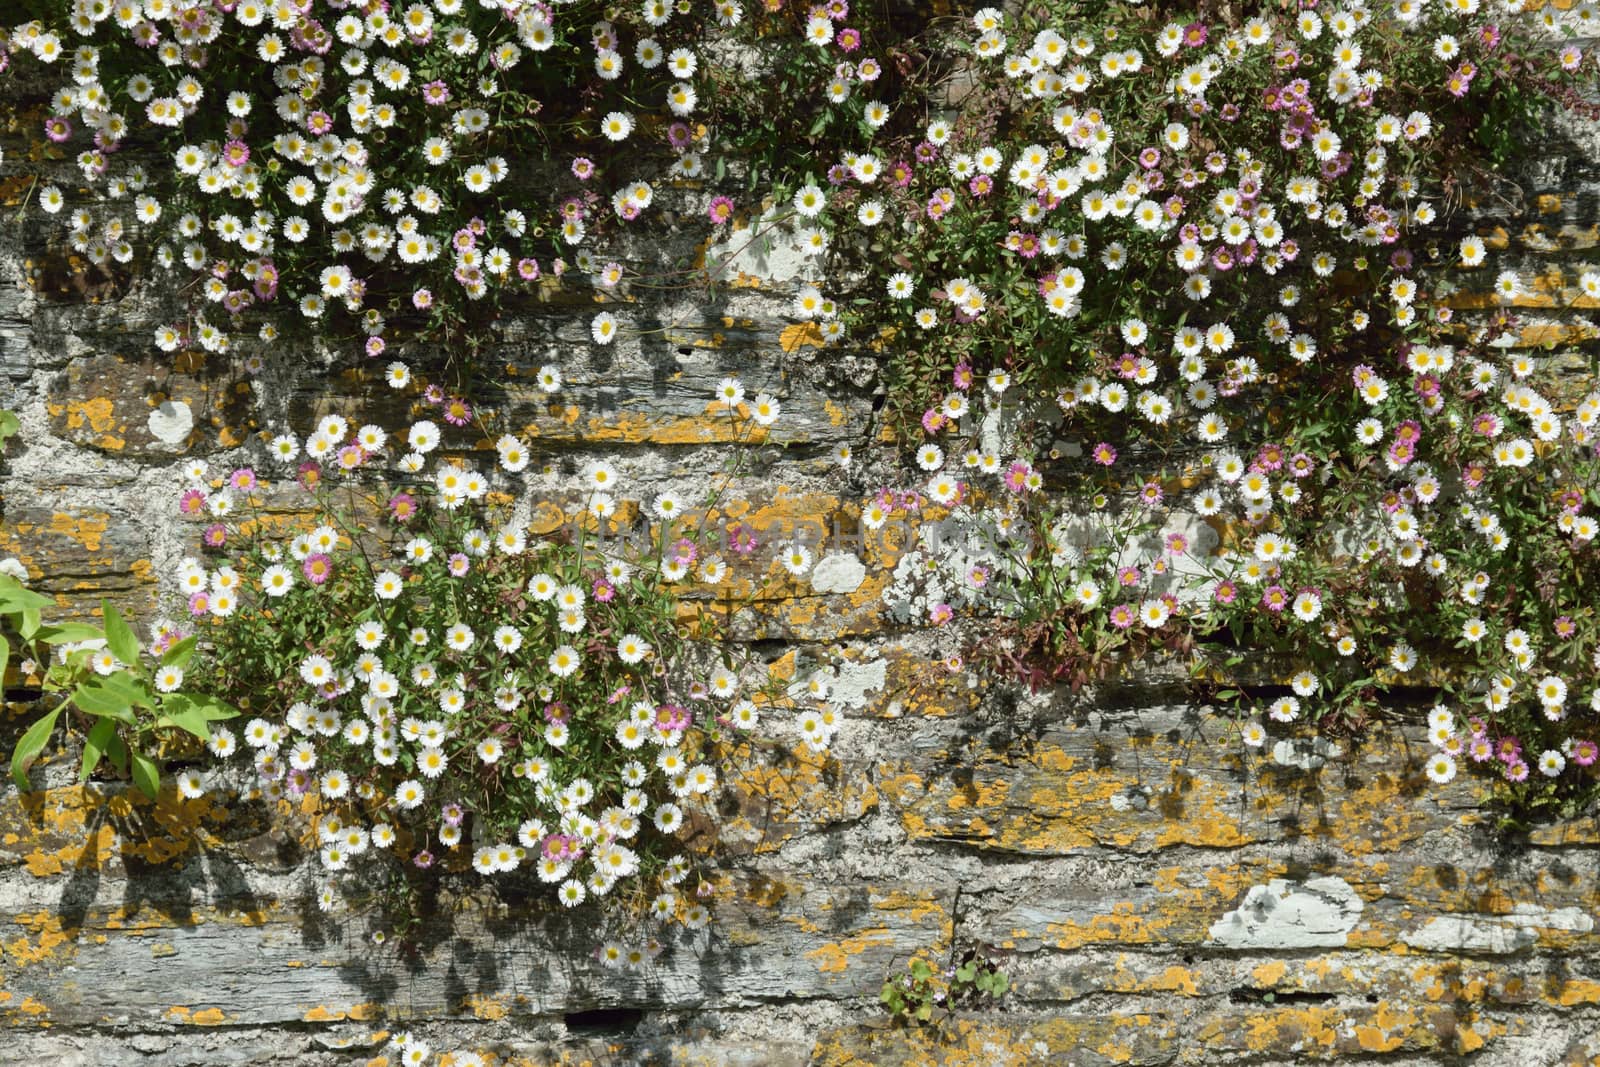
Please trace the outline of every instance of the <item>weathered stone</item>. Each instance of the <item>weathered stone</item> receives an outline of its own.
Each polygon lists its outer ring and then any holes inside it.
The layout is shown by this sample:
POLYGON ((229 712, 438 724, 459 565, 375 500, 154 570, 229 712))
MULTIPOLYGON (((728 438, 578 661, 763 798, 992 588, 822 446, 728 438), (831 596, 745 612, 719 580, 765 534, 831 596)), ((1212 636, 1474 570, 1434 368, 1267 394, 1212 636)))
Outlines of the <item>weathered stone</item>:
POLYGON ((1325 877, 1298 884, 1276 879, 1265 886, 1252 886, 1237 909, 1230 911, 1210 928, 1208 943, 1223 947, 1274 950, 1329 946, 1342 948, 1358 921, 1363 907, 1361 899, 1345 881, 1335 877, 1325 877))
POLYGON ((176 372, 170 355, 133 359, 112 355, 71 360, 55 383, 46 405, 52 430, 62 438, 87 448, 149 460, 189 450, 208 451, 240 445, 255 422, 250 412, 251 387, 247 380, 236 379, 227 366, 208 370, 203 353, 191 352, 180 355, 176 372))
POLYGON ((82 617, 98 610, 100 597, 107 597, 137 617, 148 617, 153 599, 152 545, 148 525, 127 516, 99 510, 59 511, 35 507, 7 506, 0 516, 0 557, 15 556, 29 569, 32 587, 56 597, 64 615, 82 617))
MULTIPOLYGON (((828 348, 816 326, 789 321, 789 297, 811 268, 788 248, 763 248, 737 227, 704 247, 666 221, 631 240, 626 258, 645 275, 665 262, 717 275, 715 293, 622 291, 606 304, 625 324, 616 345, 589 343, 595 293, 550 287, 513 304, 483 339, 477 404, 494 425, 461 430, 450 447, 485 462, 495 433, 523 433, 535 456, 531 495, 571 506, 570 474, 603 457, 628 475, 619 511, 631 520, 667 487, 719 520, 750 522, 763 541, 722 590, 685 586, 688 611, 729 620, 728 639, 772 658, 763 641, 780 641, 784 685, 825 681, 845 724, 827 755, 793 741, 730 743, 731 772, 689 829, 690 846, 712 872, 719 918, 705 933, 677 932, 645 973, 611 972, 591 958, 599 912, 558 913, 510 892, 502 908, 471 902, 431 915, 414 945, 374 944, 375 915, 323 915, 310 898, 307 843, 257 801, 144 802, 119 781, 72 785, 78 752, 56 739, 34 772, 38 792, 0 791, 0 1015, 8 1029, 7 1063, 308 1067, 393 1064, 397 1030, 508 1064, 1011 1065, 1366 1063, 1590 1064, 1600 1057, 1600 943, 1592 818, 1535 827, 1522 839, 1499 830, 1468 773, 1441 789, 1424 781, 1420 727, 1374 729, 1346 743, 1279 735, 1265 752, 1242 748, 1203 700, 1184 661, 1148 661, 1090 694, 1016 695, 980 686, 952 632, 891 624, 881 598, 902 546, 858 532, 860 498, 878 482, 922 480, 897 454, 873 403, 888 339, 828 348), (877 993, 916 954, 942 965, 971 945, 998 960, 1014 987, 997 1011, 966 1011, 937 1029, 888 1026, 877 993), (711 401, 725 375, 781 401, 783 417, 762 429, 711 401), (774 547, 822 530, 811 572, 794 577, 773 562, 774 547), (561 363, 564 388, 547 395, 534 378, 542 363, 561 363), (831 457, 846 445, 859 457, 846 472, 831 457)), ((154 614, 153 575, 195 545, 167 498, 185 458, 261 464, 260 429, 306 431, 326 412, 395 426, 438 413, 382 382, 380 361, 328 364, 314 345, 246 380, 217 357, 154 352, 149 331, 173 312, 155 283, 63 254, 53 229, 31 212, 0 234, 0 403, 21 411, 25 431, 0 462, 0 556, 17 555, 67 615, 91 615, 103 595, 143 623, 154 614)), ((1540 346, 1565 383, 1558 406, 1591 389, 1597 313, 1574 283, 1597 247, 1596 135, 1564 118, 1541 132, 1558 147, 1517 162, 1518 198, 1462 213, 1497 251, 1479 272, 1451 271, 1458 327, 1469 329, 1501 306, 1488 284, 1500 268, 1525 279, 1507 352, 1540 346)), ((16 211, 30 184, 15 168, 43 115, 42 96, 0 112, 0 203, 16 211)), ((286 532, 312 518, 292 492, 263 493, 264 521, 286 532)), ((1200 555, 1241 535, 1186 516, 1176 524, 1200 555)), ((1229 669, 1228 684, 1280 685, 1279 666, 1263 659, 1229 669)), ((986 444, 999 449, 1015 425, 997 417, 978 420, 986 444)), ((1081 463, 1082 443, 1062 424, 1055 460, 1081 463)), ((0 747, 14 742, 30 715, 0 712, 0 747)))

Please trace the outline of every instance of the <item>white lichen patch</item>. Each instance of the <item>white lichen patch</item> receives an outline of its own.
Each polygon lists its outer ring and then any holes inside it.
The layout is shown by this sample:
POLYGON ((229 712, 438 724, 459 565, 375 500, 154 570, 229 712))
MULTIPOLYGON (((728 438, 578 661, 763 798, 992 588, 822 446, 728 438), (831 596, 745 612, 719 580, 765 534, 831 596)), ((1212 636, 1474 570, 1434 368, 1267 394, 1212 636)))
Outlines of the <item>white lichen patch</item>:
POLYGON ((1552 909, 1532 904, 1516 904, 1509 913, 1498 915, 1440 915, 1431 917, 1419 928, 1402 935, 1401 940, 1410 947, 1427 951, 1508 954, 1517 952, 1534 944, 1541 929, 1571 932, 1590 932, 1594 927, 1593 917, 1576 907, 1552 909))
POLYGON ((1403 934, 1401 940, 1410 947, 1427 951, 1507 954, 1516 952, 1533 944, 1538 938, 1532 929, 1512 923, 1506 917, 1449 915, 1430 918, 1417 930, 1403 934))
POLYGON ((1271 751, 1273 762, 1281 766, 1296 767, 1302 770, 1315 770, 1323 766, 1328 760, 1336 758, 1342 754, 1342 750, 1338 744, 1321 737, 1285 739, 1275 743, 1271 751))
POLYGON ((817 563, 811 572, 811 583, 814 591, 821 594, 837 594, 854 592, 865 580, 866 568, 860 559, 852 553, 830 553, 817 563))
POLYGON ((872 692, 881 691, 886 682, 888 661, 880 658, 861 662, 844 662, 835 667, 820 669, 788 689, 789 695, 799 699, 810 693, 813 679, 821 682, 831 703, 836 707, 858 710, 868 706, 872 692))
POLYGON ((1364 903, 1349 884, 1338 877, 1320 877, 1301 883, 1276 878, 1264 886, 1252 886, 1239 907, 1227 913, 1210 928, 1207 944, 1228 948, 1251 949, 1284 949, 1322 947, 1343 947, 1363 912, 1364 903))
POLYGON ((176 448, 181 447, 187 440, 195 424, 189 403, 169 400, 163 402, 150 413, 148 420, 148 429, 153 437, 164 444, 176 448))

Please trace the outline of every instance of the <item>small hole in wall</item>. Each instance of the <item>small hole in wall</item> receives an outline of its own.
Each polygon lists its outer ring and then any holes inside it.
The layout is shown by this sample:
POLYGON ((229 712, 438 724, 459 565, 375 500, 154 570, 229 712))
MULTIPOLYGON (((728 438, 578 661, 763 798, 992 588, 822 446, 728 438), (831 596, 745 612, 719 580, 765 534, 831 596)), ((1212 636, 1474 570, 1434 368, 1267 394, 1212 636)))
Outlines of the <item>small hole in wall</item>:
POLYGON ((644 1014, 642 1010, 629 1008, 607 1008, 566 1013, 563 1020, 567 1030, 574 1034, 625 1034, 633 1032, 641 1022, 644 1014))
POLYGON ((692 349, 688 347, 678 347, 677 352, 680 357, 688 357, 692 355, 692 349))
POLYGON ((747 646, 748 650, 761 657, 763 661, 769 664, 781 658, 792 648, 788 642, 776 639, 765 639, 750 642, 747 646))

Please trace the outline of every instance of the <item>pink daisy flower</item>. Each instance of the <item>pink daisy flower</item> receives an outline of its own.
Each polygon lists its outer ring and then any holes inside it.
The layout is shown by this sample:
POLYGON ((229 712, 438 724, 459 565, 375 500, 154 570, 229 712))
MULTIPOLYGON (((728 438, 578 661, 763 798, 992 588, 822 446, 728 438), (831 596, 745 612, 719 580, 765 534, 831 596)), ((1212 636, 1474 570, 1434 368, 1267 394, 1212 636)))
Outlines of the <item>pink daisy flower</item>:
POLYGON ((303 563, 302 570, 307 581, 314 585, 323 585, 332 574, 333 566, 331 557, 324 553, 315 553, 308 556, 303 563))

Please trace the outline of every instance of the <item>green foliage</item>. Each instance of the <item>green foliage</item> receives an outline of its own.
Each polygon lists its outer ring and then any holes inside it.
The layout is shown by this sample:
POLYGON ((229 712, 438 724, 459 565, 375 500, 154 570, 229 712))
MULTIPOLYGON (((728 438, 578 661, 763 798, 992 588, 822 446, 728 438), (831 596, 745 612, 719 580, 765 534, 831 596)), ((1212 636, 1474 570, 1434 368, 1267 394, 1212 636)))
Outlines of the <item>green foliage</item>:
MULTIPOLYGON (((827 342, 883 351, 890 421, 931 477, 869 489, 879 517, 917 523, 935 505, 979 547, 918 545, 885 596, 902 622, 974 621, 967 653, 994 675, 1078 689, 1159 656, 1225 666, 1254 693, 1234 703, 1244 747, 1304 726, 1349 737, 1390 704, 1431 705, 1425 774, 1440 785, 1471 766, 1529 811, 1580 811, 1600 790, 1594 721, 1577 707, 1600 708, 1600 630, 1590 603, 1600 572, 1596 437, 1600 402, 1593 380, 1519 338, 1528 279, 1494 261, 1494 239, 1451 218, 1476 180, 1514 159, 1538 116, 1560 107, 1594 117, 1581 95, 1596 66, 1572 18, 1505 5, 1390 4, 1358 6, 1060 3, 990 6, 901 42, 883 17, 862 33, 886 56, 901 48, 918 63, 837 93, 844 58, 792 11, 768 20, 764 43, 788 92, 830 101, 786 135, 816 158, 774 189, 769 234, 826 252, 795 310, 827 342), (789 201, 787 193, 825 170, 826 186, 789 201)), ((1600 296, 1600 272, 1579 262, 1558 273, 1562 301, 1600 296)))
POLYGON ((37 679, 43 713, 30 725, 14 747, 9 774, 20 789, 31 789, 28 771, 47 748, 62 723, 70 736, 80 737, 83 751, 78 780, 87 782, 107 758, 118 775, 128 773, 131 759, 133 782, 139 790, 154 799, 160 787, 161 770, 156 754, 175 729, 205 743, 211 736, 209 723, 234 717, 238 712, 214 697, 177 691, 193 645, 166 648, 157 664, 145 652, 130 626, 113 605, 102 601, 104 628, 82 623, 46 624, 41 613, 55 603, 8 575, 0 574, 0 678, 17 654, 22 674, 37 679))
POLYGON ((663 61, 678 46, 696 46, 724 20, 710 3, 670 3, 648 19, 639 4, 486 5, 475 2, 364 9, 338 2, 217 8, 196 16, 174 3, 137 18, 112 17, 109 9, 72 25, 69 5, 28 0, 6 6, 0 33, 12 62, 0 81, 51 75, 46 159, 76 159, 81 169, 66 182, 53 172, 37 176, 29 210, 95 220, 74 230, 118 235, 75 245, 95 270, 114 273, 136 260, 142 272, 166 272, 184 299, 183 313, 156 331, 158 347, 279 358, 278 336, 316 337, 337 349, 371 355, 420 341, 468 377, 472 357, 502 305, 588 279, 611 241, 647 212, 653 192, 679 177, 657 131, 696 122, 694 94, 708 99, 716 86, 702 59, 698 78, 663 61), (470 227, 480 259, 458 260, 452 240, 470 227), (120 143, 148 147, 138 161, 114 154, 120 143), (71 86, 90 83, 94 92, 75 99, 71 86), (669 92, 688 87, 675 112, 669 92), (621 128, 607 128, 611 115, 626 116, 621 128), (580 269, 563 279, 574 252, 580 269), (362 256, 350 234, 366 238, 362 256))
POLYGON ((941 970, 922 957, 912 957, 904 973, 888 976, 881 990, 879 998, 896 1026, 943 1025, 960 1011, 979 1009, 997 1004, 1009 988, 1009 978, 996 961, 983 955, 976 949, 968 949, 956 964, 941 970))
MULTIPOLYGON (((681 587, 693 583, 732 608, 757 594, 757 584, 731 575, 723 533, 691 518, 719 506, 724 480, 712 479, 701 501, 660 493, 639 523, 623 522, 615 494, 627 491, 621 471, 607 460, 587 464, 564 498, 526 481, 530 447, 512 433, 486 439, 499 463, 479 464, 428 419, 391 430, 327 415, 304 441, 285 432, 272 440, 281 479, 243 467, 215 479, 199 464, 177 502, 179 511, 205 521, 200 550, 172 576, 185 599, 192 634, 171 627, 166 659, 187 663, 210 690, 237 696, 250 719, 212 748, 222 757, 253 755, 259 785, 270 800, 315 797, 324 905, 346 898, 390 907, 394 921, 407 926, 422 913, 421 872, 437 865, 520 886, 570 907, 598 898, 628 914, 702 926, 707 909, 681 894, 694 872, 679 836, 718 784, 722 758, 748 738, 760 717, 796 707, 763 662, 723 642, 710 612, 680 626, 681 587)), ((744 407, 741 384, 722 382, 728 439, 739 446, 779 416, 777 402, 763 394, 744 407)), ((163 709, 163 721, 184 729, 205 729, 212 709, 201 701, 179 700, 163 709)), ((801 720, 803 740, 820 750, 839 723, 832 711, 801 720)), ((746 450, 736 446, 727 457, 729 480, 742 471, 746 450)))

